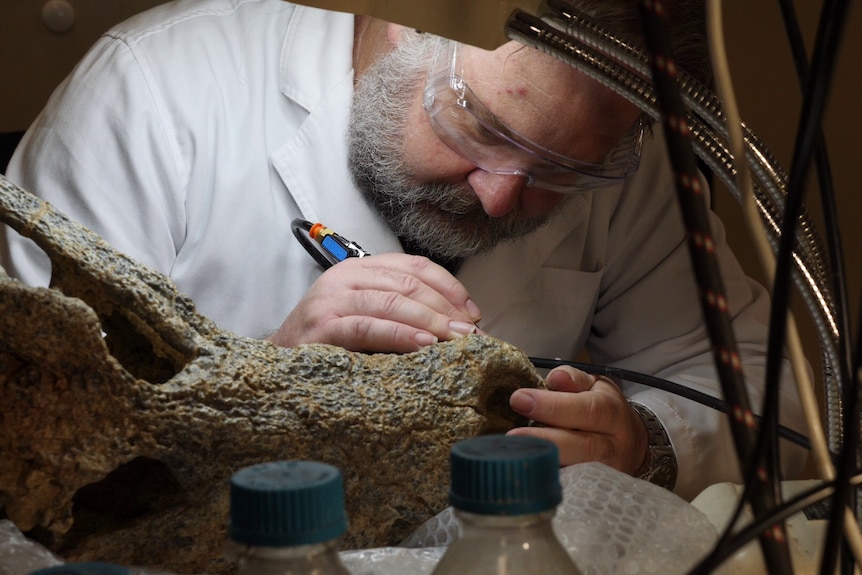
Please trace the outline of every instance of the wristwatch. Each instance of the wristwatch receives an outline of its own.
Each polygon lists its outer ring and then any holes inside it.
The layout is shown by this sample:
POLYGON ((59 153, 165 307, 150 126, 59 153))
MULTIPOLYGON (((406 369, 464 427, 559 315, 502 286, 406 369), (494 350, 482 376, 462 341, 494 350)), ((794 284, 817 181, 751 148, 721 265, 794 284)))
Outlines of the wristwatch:
POLYGON ((648 408, 634 401, 629 401, 629 403, 642 419, 648 432, 648 448, 646 469, 642 471, 638 477, 669 490, 672 490, 676 483, 678 472, 678 466, 675 454, 667 433, 656 415, 648 408))

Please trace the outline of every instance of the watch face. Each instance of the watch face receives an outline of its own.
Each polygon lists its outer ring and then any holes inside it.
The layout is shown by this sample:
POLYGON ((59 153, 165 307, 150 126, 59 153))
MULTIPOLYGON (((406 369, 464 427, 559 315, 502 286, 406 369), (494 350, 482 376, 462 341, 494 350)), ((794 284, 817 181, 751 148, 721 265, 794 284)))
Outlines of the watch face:
POLYGON ((654 476, 655 482, 663 486, 668 486, 675 478, 675 473, 670 469, 666 467, 656 470, 654 476))
POLYGON ((672 489, 676 483, 677 473, 676 465, 672 458, 665 456, 660 456, 655 459, 651 468, 648 472, 646 479, 655 484, 668 489, 672 489))

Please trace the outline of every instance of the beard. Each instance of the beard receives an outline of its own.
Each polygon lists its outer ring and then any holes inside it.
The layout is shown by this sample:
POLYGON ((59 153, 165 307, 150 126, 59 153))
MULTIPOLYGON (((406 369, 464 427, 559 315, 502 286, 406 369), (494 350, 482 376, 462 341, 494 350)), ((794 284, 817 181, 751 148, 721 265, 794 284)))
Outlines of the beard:
POLYGON ((367 200, 372 203, 402 243, 419 247, 433 257, 444 259, 462 258, 488 251, 499 243, 517 238, 540 227, 550 219, 551 214, 526 218, 517 207, 502 217, 492 218, 486 214, 477 196, 468 185, 439 181, 419 181, 412 176, 401 145, 409 128, 407 124, 408 113, 418 91, 422 90, 437 40, 433 35, 407 33, 394 49, 374 63, 358 81, 353 98, 349 131, 349 163, 353 179, 367 200))

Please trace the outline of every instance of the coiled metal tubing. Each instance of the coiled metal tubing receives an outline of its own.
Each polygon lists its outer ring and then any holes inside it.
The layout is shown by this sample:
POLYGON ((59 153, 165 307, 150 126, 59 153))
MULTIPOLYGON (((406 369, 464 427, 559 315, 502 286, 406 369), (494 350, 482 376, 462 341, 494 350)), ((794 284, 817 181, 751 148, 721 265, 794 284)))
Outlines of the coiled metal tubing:
MULTIPOLYGON (((565 0, 546 0, 536 16, 517 9, 508 20, 506 32, 508 37, 546 52, 571 65, 610 88, 636 105, 652 119, 661 119, 653 88, 647 54, 623 42, 596 26, 588 19, 574 11, 565 0)), ((821 350, 827 435, 830 451, 838 453, 843 442, 842 432, 844 413, 841 389, 850 382, 842 381, 841 370, 835 367, 841 360, 835 304, 831 292, 829 259, 825 256, 820 237, 807 212, 803 208, 797 219, 793 277, 816 328, 821 350)), ((741 194, 736 178, 735 160, 728 147, 724 115, 718 97, 684 71, 680 71, 680 87, 684 101, 691 111, 688 120, 695 152, 740 202, 741 194)), ((756 203, 772 247, 776 251, 781 235, 780 224, 788 180, 788 176, 759 138, 743 123, 747 160, 751 170, 756 203)))

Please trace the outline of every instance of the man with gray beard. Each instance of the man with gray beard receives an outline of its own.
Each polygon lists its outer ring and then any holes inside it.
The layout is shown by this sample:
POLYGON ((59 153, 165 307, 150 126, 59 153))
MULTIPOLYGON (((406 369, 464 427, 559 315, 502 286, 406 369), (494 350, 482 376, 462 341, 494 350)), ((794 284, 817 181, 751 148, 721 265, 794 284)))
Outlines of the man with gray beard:
MULTIPOLYGON (((6 175, 95 231, 127 255, 170 276, 203 313, 234 332, 288 346, 319 342, 359 351, 408 352, 481 331, 508 341, 534 356, 574 359, 585 348, 593 361, 658 375, 715 395, 719 393, 660 129, 647 130, 636 107, 567 65, 513 41, 489 52, 377 20, 269 0, 180 0, 143 13, 107 32, 59 88, 17 149, 6 175), (346 260, 323 272, 292 235, 294 218, 323 223, 376 255, 346 260)), ((693 497, 710 483, 740 479, 723 415, 670 394, 561 367, 547 374, 548 390, 522 389, 511 395, 511 408, 541 424, 511 432, 546 437, 558 444, 563 465, 595 459, 693 497), (646 426, 668 436, 673 451, 657 467, 646 426)), ((764 290, 746 278, 724 241, 721 224, 714 218, 715 240, 745 371, 756 394, 762 379, 769 303, 764 290)), ((46 259, 31 243, 3 229, 0 239, 0 265, 29 284, 46 285, 51 271, 46 259)), ((681 0, 671 16, 683 64, 705 60, 695 1, 681 0)), ((578 5, 591 6, 599 23, 636 42, 640 23, 630 1, 579 0, 578 5)), ((788 420, 801 420, 792 390, 781 399, 788 420)), ((783 458, 789 469, 798 468, 803 453, 783 458)))
POLYGON ((463 258, 490 250, 502 241, 513 239, 532 231, 547 221, 551 213, 525 217, 516 209, 497 217, 491 217, 484 210, 480 201, 466 184, 441 181, 419 182, 409 176, 410 167, 403 156, 401 145, 410 127, 406 120, 416 92, 423 89, 434 52, 442 40, 433 36, 405 31, 402 40, 387 54, 374 63, 358 80, 353 100, 351 122, 349 127, 350 163, 354 177, 365 195, 377 208, 390 226, 402 240, 411 242, 439 258, 463 258))

